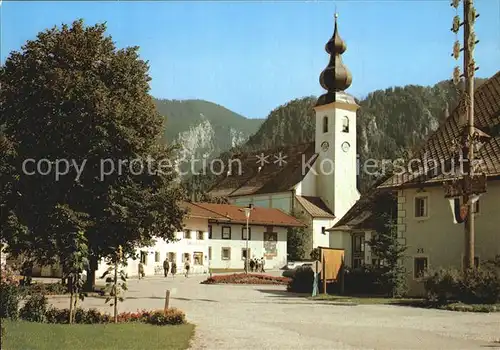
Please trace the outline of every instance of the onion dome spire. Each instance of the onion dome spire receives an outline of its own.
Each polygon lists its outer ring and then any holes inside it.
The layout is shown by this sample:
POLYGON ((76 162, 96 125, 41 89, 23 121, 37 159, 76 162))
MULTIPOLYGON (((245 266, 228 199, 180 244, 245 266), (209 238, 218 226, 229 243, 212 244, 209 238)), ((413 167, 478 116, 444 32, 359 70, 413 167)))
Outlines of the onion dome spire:
POLYGON ((352 82, 352 76, 347 67, 343 64, 341 56, 346 50, 347 46, 341 38, 338 32, 338 25, 337 21, 338 15, 336 12, 335 17, 334 33, 330 40, 326 43, 325 48, 326 52, 330 55, 330 60, 328 66, 323 71, 320 76, 320 84, 328 93, 324 95, 334 94, 336 92, 342 92, 347 89, 348 89, 352 82))

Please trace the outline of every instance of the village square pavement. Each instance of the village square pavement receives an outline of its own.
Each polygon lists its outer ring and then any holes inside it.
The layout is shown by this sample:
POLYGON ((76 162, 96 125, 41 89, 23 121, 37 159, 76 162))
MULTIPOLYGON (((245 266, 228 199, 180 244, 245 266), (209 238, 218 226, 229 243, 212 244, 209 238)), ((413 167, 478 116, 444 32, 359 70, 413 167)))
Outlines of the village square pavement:
MULTIPOLYGON (((337 305, 314 302, 288 294, 283 286, 258 286, 204 285, 199 283, 208 276, 176 276, 175 280, 153 277, 142 280, 130 279, 126 300, 119 304, 120 311, 135 311, 139 309, 163 309, 166 288, 172 290, 171 305, 184 311, 189 321, 196 325, 196 334, 192 344, 192 349, 330 349, 487 349, 500 348, 500 343, 493 342, 500 339, 500 313, 466 313, 395 306, 377 305, 337 305)), ((105 306, 103 298, 86 298, 82 307, 94 307, 111 312, 111 307, 105 306)), ((67 307, 67 299, 57 298, 52 300, 53 304, 62 307, 67 307)), ((158 344, 158 349, 169 348, 162 344, 158 344)))

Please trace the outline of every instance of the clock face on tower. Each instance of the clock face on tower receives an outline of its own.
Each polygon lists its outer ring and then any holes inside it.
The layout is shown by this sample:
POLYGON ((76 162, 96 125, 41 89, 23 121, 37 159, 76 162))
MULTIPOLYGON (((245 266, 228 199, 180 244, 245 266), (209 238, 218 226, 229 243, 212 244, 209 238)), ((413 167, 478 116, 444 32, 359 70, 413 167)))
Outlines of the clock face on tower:
POLYGON ((350 144, 348 142, 344 142, 343 144, 342 142, 341 149, 345 152, 347 152, 350 148, 350 144))
POLYGON ((323 141, 325 142, 322 142, 321 147, 322 151, 326 152, 329 148, 329 143, 327 141, 323 141))

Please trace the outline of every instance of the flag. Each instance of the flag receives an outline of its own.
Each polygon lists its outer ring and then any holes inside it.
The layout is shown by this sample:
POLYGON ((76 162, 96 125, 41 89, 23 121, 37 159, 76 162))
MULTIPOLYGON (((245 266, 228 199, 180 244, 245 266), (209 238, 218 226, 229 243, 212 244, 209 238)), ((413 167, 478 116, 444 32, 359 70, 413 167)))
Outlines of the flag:
POLYGON ((451 209, 453 216, 453 220, 454 224, 463 223, 467 214, 467 206, 460 205, 460 197, 456 197, 452 198, 449 198, 449 201, 451 209))
MULTIPOLYGON (((453 198, 449 198, 449 201, 452 212, 454 224, 463 223, 468 215, 468 205, 464 204, 461 204, 461 200, 460 197, 455 197, 453 198)), ((470 196, 468 203, 472 205, 477 202, 482 194, 475 194, 470 196)))

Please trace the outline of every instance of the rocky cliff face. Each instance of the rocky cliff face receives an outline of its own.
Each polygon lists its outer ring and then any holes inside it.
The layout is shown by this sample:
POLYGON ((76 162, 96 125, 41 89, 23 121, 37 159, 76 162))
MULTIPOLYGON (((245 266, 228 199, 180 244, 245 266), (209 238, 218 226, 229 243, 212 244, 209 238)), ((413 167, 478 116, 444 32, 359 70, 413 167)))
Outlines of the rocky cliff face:
POLYGON ((178 159, 182 173, 188 175, 192 170, 197 171, 210 161, 229 149, 240 146, 246 142, 250 135, 242 131, 235 128, 218 128, 214 125, 208 119, 204 118, 196 125, 191 126, 188 130, 180 133, 173 143, 179 144, 178 159))
POLYGON ((231 149, 246 143, 250 135, 254 134, 262 123, 263 119, 249 119, 231 111, 224 107, 204 100, 163 100, 155 99, 158 112, 165 117, 165 131, 164 138, 165 142, 178 145, 178 163, 183 175, 192 173, 191 169, 200 169, 204 163, 231 149))

